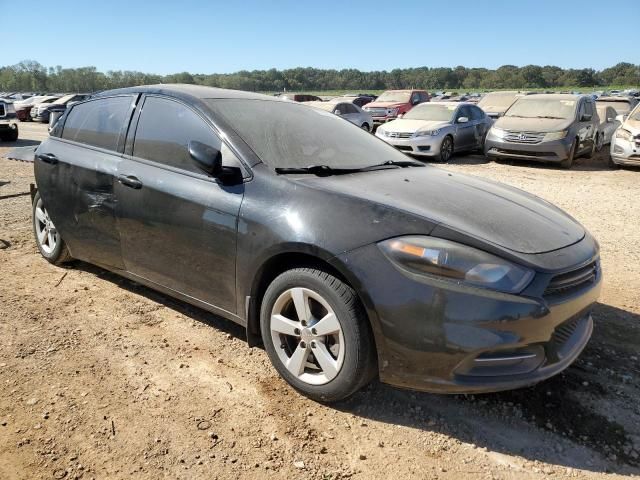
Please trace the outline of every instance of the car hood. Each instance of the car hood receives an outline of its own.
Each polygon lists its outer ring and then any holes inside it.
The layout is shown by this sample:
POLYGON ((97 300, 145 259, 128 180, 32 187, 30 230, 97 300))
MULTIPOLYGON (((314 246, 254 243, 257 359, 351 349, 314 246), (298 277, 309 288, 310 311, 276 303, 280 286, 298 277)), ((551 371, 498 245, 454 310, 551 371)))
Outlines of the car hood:
POLYGON ((391 207, 435 222, 439 231, 447 230, 515 252, 526 254, 545 253, 565 247, 580 241, 585 235, 584 228, 571 217, 553 205, 539 198, 509 186, 466 175, 452 173, 433 167, 388 170, 324 177, 301 177, 297 180, 308 186, 325 190, 335 194, 355 197, 391 207))
POLYGON ((371 102, 366 105, 366 107, 381 108, 395 108, 400 107, 406 105, 406 103, 404 102, 371 102))
POLYGON ((399 119, 386 123, 382 130, 389 131, 407 133, 413 133, 419 130, 432 130, 445 127, 449 125, 449 122, 437 121, 432 121, 409 119, 399 119))
POLYGON ((627 130, 631 132, 634 136, 640 134, 640 120, 635 120, 629 117, 623 124, 622 127, 627 130))
POLYGON ((502 116, 494 124, 495 127, 508 130, 536 132, 548 132, 562 130, 569 128, 573 121, 572 119, 558 119, 536 118, 523 118, 502 116))

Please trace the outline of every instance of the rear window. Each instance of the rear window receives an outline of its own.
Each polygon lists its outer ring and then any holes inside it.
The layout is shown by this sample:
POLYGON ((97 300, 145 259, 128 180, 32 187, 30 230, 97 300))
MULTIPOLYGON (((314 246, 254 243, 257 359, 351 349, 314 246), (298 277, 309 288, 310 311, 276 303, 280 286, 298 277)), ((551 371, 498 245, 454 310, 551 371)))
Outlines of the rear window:
POLYGON ((65 122, 61 138, 81 143, 110 150, 117 151, 119 145, 124 142, 124 137, 127 123, 132 106, 132 99, 129 95, 95 100, 74 106, 69 113, 65 122))
POLYGON ((408 157, 374 136, 328 112, 295 103, 276 101, 228 99, 207 99, 206 102, 216 115, 222 118, 245 141, 264 163, 272 168, 281 167, 302 167, 314 165, 326 165, 334 168, 347 167, 359 168, 391 160, 406 161, 408 157))

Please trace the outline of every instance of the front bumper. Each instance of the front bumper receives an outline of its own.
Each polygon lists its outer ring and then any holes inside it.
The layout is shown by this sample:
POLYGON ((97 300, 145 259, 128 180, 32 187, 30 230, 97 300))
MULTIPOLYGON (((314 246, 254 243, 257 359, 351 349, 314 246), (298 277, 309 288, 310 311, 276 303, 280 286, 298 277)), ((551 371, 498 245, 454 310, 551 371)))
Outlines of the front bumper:
POLYGON ((393 146, 402 151, 413 155, 433 157, 439 155, 440 151, 440 147, 442 140, 439 136, 428 136, 414 137, 406 139, 378 135, 378 137, 393 146))
POLYGON ((485 155, 490 157, 528 160, 550 162, 560 162, 568 158, 571 149, 572 141, 570 138, 534 144, 519 143, 506 141, 496 136, 490 130, 485 141, 485 155))
POLYGON ((371 318, 378 351, 380 381, 396 386, 437 393, 479 393, 506 390, 532 385, 559 373, 575 360, 588 342, 593 328, 591 310, 599 295, 602 279, 595 246, 579 265, 594 265, 595 276, 588 284, 562 294, 544 294, 548 284, 559 273, 539 273, 529 286, 519 295, 506 294, 399 271, 380 251, 376 245, 370 245, 337 257, 356 275, 360 293, 371 318))
POLYGON ((610 153, 611 159, 615 164, 622 165, 640 166, 640 138, 636 137, 630 141, 618 138, 614 136, 611 142, 610 153))

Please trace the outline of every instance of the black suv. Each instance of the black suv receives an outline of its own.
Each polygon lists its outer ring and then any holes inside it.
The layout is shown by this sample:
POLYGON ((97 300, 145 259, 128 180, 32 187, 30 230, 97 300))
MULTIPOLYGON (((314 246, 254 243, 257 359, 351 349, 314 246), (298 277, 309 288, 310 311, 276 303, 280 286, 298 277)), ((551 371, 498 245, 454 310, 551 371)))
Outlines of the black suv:
POLYGON ((0 98, 0 139, 4 141, 16 141, 18 138, 18 131, 17 118, 14 106, 12 102, 0 98))

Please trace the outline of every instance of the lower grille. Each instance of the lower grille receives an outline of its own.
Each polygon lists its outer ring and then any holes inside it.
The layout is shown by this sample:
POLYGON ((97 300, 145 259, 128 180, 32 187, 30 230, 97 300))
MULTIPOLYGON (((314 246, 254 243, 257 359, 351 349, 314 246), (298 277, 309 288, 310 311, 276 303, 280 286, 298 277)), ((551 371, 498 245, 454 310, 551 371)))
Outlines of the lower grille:
POLYGON ((507 149, 502 149, 498 148, 494 149, 499 153, 507 155, 514 155, 532 157, 555 157, 557 156, 555 152, 542 152, 521 150, 507 149))
POLYGON ((413 148, 410 146, 405 146, 399 145, 401 146, 394 146, 398 149, 402 151, 413 151, 413 148))
POLYGON ((544 293, 545 296, 563 294, 580 289, 589 284, 593 283, 596 279, 598 270, 598 266, 597 262, 593 262, 588 265, 579 269, 553 277, 549 283, 544 293))
POLYGON ((575 332, 579 325, 582 318, 576 318, 562 324, 555 330, 553 339, 554 339, 557 348, 560 349, 571 337, 575 332))

